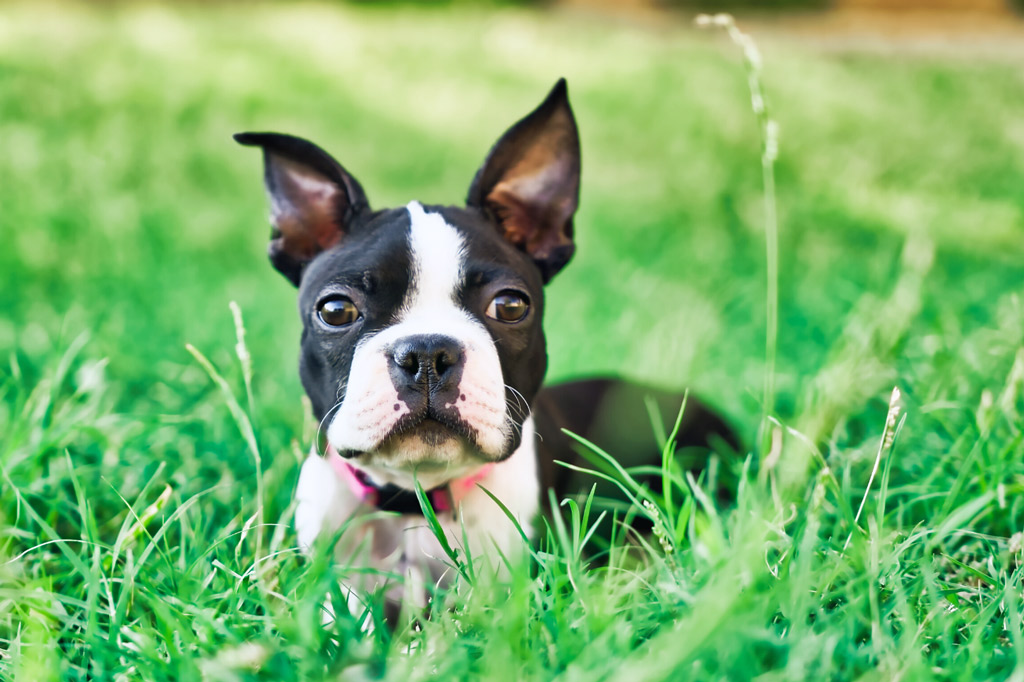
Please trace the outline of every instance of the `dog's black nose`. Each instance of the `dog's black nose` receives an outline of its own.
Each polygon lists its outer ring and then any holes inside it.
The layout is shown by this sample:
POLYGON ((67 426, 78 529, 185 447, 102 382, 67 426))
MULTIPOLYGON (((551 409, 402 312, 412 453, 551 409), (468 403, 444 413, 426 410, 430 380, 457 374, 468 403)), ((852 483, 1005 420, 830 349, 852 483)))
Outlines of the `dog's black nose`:
POLYGON ((464 359, 463 346, 451 337, 430 334, 409 336, 399 340, 391 349, 392 377, 404 385, 417 384, 433 388, 441 387, 456 379, 464 359))

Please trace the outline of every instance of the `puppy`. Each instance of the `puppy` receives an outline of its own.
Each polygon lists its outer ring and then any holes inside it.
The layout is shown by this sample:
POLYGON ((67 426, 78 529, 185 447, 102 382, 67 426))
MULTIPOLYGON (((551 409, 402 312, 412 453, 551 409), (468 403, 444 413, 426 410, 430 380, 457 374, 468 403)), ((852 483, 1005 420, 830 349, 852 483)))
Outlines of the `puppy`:
MULTIPOLYGON (((412 203, 397 208, 372 210, 360 183, 326 152, 306 140, 275 133, 242 133, 236 141, 263 149, 265 187, 270 199, 272 230, 269 252, 272 265, 297 287, 302 325, 300 375, 316 417, 326 429, 326 447, 305 460, 298 483, 295 521, 299 542, 306 549, 319 537, 335 537, 344 524, 335 552, 341 561, 381 571, 351 581, 354 598, 380 587, 389 573, 406 577, 389 589, 389 597, 423 604, 430 585, 450 579, 449 560, 423 516, 414 487, 422 486, 448 541, 493 566, 525 549, 520 530, 529 538, 549 487, 560 497, 586 483, 554 462, 580 458, 561 428, 597 438, 616 436, 609 423, 623 422, 624 411, 644 411, 643 390, 606 379, 575 382, 539 392, 548 362, 543 331, 544 287, 574 255, 573 218, 579 201, 580 141, 563 79, 539 106, 500 137, 471 182, 465 207, 412 203), (484 490, 503 502, 503 511, 484 490)), ((732 441, 727 425, 700 405, 691 405, 682 443, 705 444, 713 433, 732 441)), ((670 419, 679 405, 666 394, 657 395, 670 419)), ((641 449, 654 454, 653 437, 641 449)))

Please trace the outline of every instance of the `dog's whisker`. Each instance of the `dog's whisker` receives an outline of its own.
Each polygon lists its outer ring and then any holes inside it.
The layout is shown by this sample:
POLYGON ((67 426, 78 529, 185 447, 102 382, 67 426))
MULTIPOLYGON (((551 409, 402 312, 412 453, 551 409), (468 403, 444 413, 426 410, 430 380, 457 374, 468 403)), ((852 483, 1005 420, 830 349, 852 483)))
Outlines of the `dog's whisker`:
POLYGON ((505 417, 505 422, 512 430, 515 433, 521 437, 523 433, 522 424, 516 420, 508 416, 505 417))
MULTIPOLYGON (((523 412, 519 405, 515 404, 506 399, 505 404, 510 414, 521 419, 525 419, 526 416, 523 412)), ((506 414, 506 419, 509 418, 506 414)))
POLYGON ((522 393, 513 387, 507 384, 504 384, 504 387, 516 397, 517 402, 521 401, 523 405, 528 407, 529 403, 522 394, 522 393))
POLYGON ((532 415, 532 410, 529 404, 521 392, 508 384, 504 384, 505 388, 514 397, 516 402, 515 407, 506 397, 506 403, 511 411, 514 410, 516 415, 524 421, 532 415))
POLYGON ((343 401, 339 399, 325 414, 318 424, 316 435, 314 443, 314 447, 319 448, 319 444, 321 441, 321 435, 324 428, 324 424, 328 421, 332 414, 342 406, 343 401))

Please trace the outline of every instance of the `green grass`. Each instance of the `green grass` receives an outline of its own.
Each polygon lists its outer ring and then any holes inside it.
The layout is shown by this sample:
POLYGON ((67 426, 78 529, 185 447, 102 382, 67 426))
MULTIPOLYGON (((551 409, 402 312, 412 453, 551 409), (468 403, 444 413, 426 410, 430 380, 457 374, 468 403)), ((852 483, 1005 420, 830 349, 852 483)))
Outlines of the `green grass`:
POLYGON ((346 611, 326 630, 318 612, 350 568, 295 552, 288 509, 299 462, 313 435, 295 372, 298 332, 293 290, 265 262, 266 221, 257 154, 232 144, 230 133, 261 128, 305 135, 326 147, 363 181, 375 205, 459 201, 489 144, 564 74, 582 131, 584 174, 577 260, 550 286, 547 324, 552 379, 606 371, 693 391, 724 409, 750 443, 758 432, 764 368, 765 268, 758 130, 737 51, 721 36, 694 32, 683 24, 650 29, 519 10, 427 10, 319 5, 185 7, 26 5, 0 7, 0 348, 6 360, 0 376, 0 679, 207 680, 356 679, 616 680, 705 679, 1023 679, 1021 531, 1024 527, 1024 304, 1020 299, 1024 250, 1024 77, 1016 63, 850 51, 821 53, 766 42, 764 79, 782 135, 777 171, 781 261, 775 451, 753 453, 734 509, 719 509, 684 484, 675 494, 664 543, 601 567, 586 567, 579 548, 585 521, 560 526, 506 582, 479 575, 436 600, 429 620, 367 635, 346 611), (239 302, 254 367, 249 399, 227 302, 239 302), (892 386, 901 387, 905 420, 891 448, 880 448, 892 386), (190 342, 224 377, 220 386, 185 347, 190 342), (865 491, 879 451, 879 472, 865 491))

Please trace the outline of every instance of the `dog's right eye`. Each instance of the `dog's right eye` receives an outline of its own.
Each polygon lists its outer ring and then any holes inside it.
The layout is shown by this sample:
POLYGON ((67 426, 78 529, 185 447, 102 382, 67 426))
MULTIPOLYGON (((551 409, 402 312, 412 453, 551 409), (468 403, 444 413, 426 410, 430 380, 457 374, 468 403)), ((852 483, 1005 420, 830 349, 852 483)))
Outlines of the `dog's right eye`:
POLYGON ((529 303, 525 296, 513 290, 506 290, 499 293, 490 303, 486 311, 486 315, 491 318, 506 323, 514 323, 523 320, 529 311, 529 303))
POLYGON ((351 324, 357 320, 360 315, 358 309, 352 301, 346 297, 340 296, 336 296, 321 301, 318 308, 318 315, 321 321, 328 326, 333 327, 342 327, 351 324))

